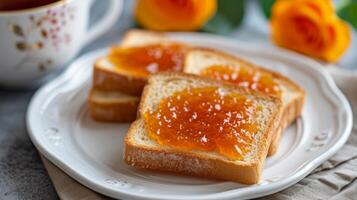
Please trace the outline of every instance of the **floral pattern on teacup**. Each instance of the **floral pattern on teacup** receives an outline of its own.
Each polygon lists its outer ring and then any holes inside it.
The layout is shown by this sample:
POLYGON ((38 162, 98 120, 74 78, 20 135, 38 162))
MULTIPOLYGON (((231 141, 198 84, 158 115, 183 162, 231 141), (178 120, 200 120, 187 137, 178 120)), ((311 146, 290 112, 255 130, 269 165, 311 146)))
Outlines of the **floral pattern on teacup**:
POLYGON ((74 20, 76 8, 64 5, 59 9, 47 10, 45 14, 41 16, 37 17, 31 15, 28 17, 29 23, 24 26, 20 25, 17 23, 9 23, 9 30, 13 33, 16 38, 14 45, 17 51, 24 53, 26 55, 14 67, 15 69, 19 69, 23 67, 26 63, 35 63, 40 71, 45 71, 54 64, 53 58, 50 57, 46 58, 37 54, 41 53, 46 48, 52 48, 58 51, 61 49, 62 45, 69 45, 72 39, 70 33, 64 31, 64 27, 70 22, 68 21, 74 20))

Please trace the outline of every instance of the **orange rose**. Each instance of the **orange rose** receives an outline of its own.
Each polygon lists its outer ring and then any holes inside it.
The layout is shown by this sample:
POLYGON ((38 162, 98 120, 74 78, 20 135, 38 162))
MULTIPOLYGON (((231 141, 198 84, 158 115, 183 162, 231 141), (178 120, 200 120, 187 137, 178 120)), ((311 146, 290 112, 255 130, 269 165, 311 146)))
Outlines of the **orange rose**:
POLYGON ((217 6, 216 0, 138 0, 136 6, 135 11, 135 15, 137 22, 146 28, 159 31, 191 31, 196 30, 202 27, 215 13, 217 6))
POLYGON ((351 35, 349 26, 336 15, 334 8, 330 0, 279 0, 273 5, 271 21, 272 37, 273 41, 278 45, 327 61, 334 62, 339 59, 348 47, 351 40, 351 35))

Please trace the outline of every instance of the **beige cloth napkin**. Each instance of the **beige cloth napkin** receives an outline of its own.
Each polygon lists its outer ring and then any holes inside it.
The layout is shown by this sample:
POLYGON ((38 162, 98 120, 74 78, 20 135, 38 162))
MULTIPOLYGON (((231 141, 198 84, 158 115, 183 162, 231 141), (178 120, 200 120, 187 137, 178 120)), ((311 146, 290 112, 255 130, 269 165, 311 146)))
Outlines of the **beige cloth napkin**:
MULTIPOLYGON (((350 138, 347 143, 339 152, 326 162, 316 169, 308 176, 293 186, 283 191, 263 198, 261 199, 269 199, 273 200, 278 199, 292 199, 296 200, 317 199, 357 199, 357 124, 354 120, 354 126, 350 138)), ((99 194, 83 186, 64 173, 45 158, 46 157, 41 156, 44 164, 54 185, 59 197, 64 200, 99 200, 110 199, 99 194)), ((348 98, 354 111, 354 118, 357 119, 357 73, 345 72, 332 67, 329 69, 337 84, 348 98)))
POLYGON ((65 200, 101 200, 110 199, 99 194, 82 185, 70 177, 53 164, 42 155, 41 154, 41 158, 44 165, 50 177, 55 188, 60 199, 65 200))

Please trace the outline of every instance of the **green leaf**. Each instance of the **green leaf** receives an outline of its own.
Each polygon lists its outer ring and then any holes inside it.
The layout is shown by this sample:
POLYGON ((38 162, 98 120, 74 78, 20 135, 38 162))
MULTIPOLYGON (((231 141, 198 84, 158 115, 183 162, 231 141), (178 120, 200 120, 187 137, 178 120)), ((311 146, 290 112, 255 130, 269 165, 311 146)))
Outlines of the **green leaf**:
POLYGON ((201 29, 204 31, 223 34, 227 34, 233 31, 234 30, 241 24, 244 14, 245 1, 243 0, 218 0, 218 7, 216 15, 201 29))
POLYGON ((357 28, 357 0, 346 0, 344 1, 340 1, 344 3, 343 4, 337 5, 337 14, 344 20, 348 22, 355 28, 357 28))
POLYGON ((275 0, 260 0, 259 2, 264 14, 267 18, 270 18, 271 14, 271 10, 273 5, 275 2, 275 0))

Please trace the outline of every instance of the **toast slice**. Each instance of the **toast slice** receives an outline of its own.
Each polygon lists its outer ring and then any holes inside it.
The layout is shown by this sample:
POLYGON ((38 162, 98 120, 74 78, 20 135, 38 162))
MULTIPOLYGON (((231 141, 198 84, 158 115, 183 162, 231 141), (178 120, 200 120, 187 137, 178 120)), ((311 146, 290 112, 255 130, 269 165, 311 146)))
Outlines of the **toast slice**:
POLYGON ((102 57, 95 62, 93 74, 93 87, 99 90, 112 92, 113 91, 129 95, 131 96, 140 97, 143 88, 147 81, 147 77, 135 76, 118 68, 116 68, 114 64, 109 61, 108 57, 102 57))
POLYGON ((139 102, 139 97, 127 95, 119 92, 103 91, 96 89, 91 89, 88 99, 88 104, 89 112, 92 118, 98 121, 107 122, 131 122, 135 120, 138 106, 139 102))
MULTIPOLYGON (((90 113, 93 119, 104 122, 130 122, 136 119, 137 107, 142 90, 147 81, 147 76, 140 76, 116 67, 107 56, 96 59, 93 72, 93 88, 88 99, 88 103, 90 107, 90 113), (108 101, 104 99, 108 97, 108 101)), ((162 33, 138 30, 131 30, 125 35, 120 43, 112 48, 125 48, 145 46, 155 44, 159 44, 168 45, 173 43, 162 33)))
POLYGON ((275 154, 278 148, 280 139, 282 134, 283 130, 292 123, 295 119, 301 115, 305 94, 304 90, 296 84, 287 78, 280 74, 257 66, 239 58, 216 51, 208 49, 192 49, 186 54, 186 58, 184 68, 184 72, 187 73, 199 75, 203 75, 202 72, 206 69, 212 66, 229 66, 235 68, 244 68, 255 69, 260 72, 271 74, 272 78, 276 81, 281 90, 281 98, 283 109, 283 114, 281 127, 279 129, 272 139, 271 145, 269 149, 268 155, 270 156, 275 154))
POLYGON ((139 107, 138 115, 138 119, 131 124, 125 139, 124 159, 127 164, 139 168, 172 172, 232 181, 248 184, 253 184, 259 182, 264 162, 266 158, 272 135, 277 131, 281 117, 281 103, 279 99, 257 92, 244 88, 239 88, 234 85, 221 82, 203 77, 179 73, 162 73, 152 76, 149 80, 149 84, 145 87, 139 107), (145 113, 149 113, 156 110, 159 104, 162 100, 171 96, 177 92, 190 88, 204 88, 207 87, 216 87, 224 90, 229 94, 238 94, 250 99, 262 108, 256 112, 255 122, 259 124, 257 133, 254 135, 249 152, 241 159, 237 160, 229 158, 220 154, 216 151, 212 151, 192 150, 164 145, 160 145, 156 140, 149 136, 148 127, 144 117, 145 113))
MULTIPOLYGON (((140 97, 143 89, 147 81, 149 74, 143 74, 127 70, 120 67, 113 63, 109 58, 113 53, 113 58, 115 53, 126 48, 146 47, 150 45, 160 45, 165 47, 173 45, 179 46, 181 51, 185 51, 188 46, 180 43, 171 41, 162 33, 148 31, 136 30, 132 30, 127 33, 123 38, 120 44, 113 47, 112 48, 107 56, 98 59, 95 64, 94 68, 93 83, 94 87, 100 90, 107 91, 118 91, 126 94, 140 97)), ((185 61, 182 57, 182 63, 185 61)))

